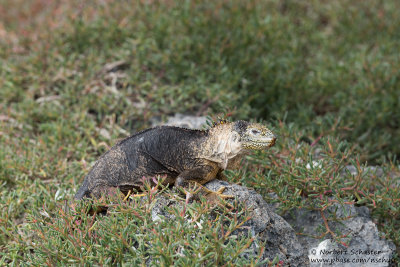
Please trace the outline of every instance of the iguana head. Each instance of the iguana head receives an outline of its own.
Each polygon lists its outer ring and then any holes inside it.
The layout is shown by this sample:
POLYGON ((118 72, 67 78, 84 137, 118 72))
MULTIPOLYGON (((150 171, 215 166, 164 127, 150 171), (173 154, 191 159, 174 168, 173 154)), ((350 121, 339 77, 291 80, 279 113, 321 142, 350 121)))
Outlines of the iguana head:
POLYGON ((268 128, 261 124, 242 121, 230 122, 222 121, 218 123, 215 123, 211 129, 207 132, 209 133, 206 144, 200 148, 202 156, 203 157, 209 160, 220 163, 221 168, 226 169, 228 166, 230 160, 244 154, 250 150, 259 150, 269 148, 275 144, 276 138, 272 132, 268 128))
POLYGON ((276 140, 275 136, 268 128, 263 125, 258 123, 254 123, 243 121, 235 121, 233 127, 233 131, 236 132, 239 139, 238 141, 243 149, 261 150, 262 149, 268 148, 274 145, 276 140))

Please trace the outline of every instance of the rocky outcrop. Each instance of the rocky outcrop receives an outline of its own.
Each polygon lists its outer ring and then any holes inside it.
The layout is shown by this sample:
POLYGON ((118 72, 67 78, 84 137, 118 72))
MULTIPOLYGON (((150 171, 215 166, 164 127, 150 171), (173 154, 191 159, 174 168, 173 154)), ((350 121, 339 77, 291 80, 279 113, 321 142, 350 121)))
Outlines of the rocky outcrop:
POLYGON ((312 238, 321 234, 321 226, 325 224, 319 211, 313 211, 302 209, 293 210, 284 216, 285 220, 292 225, 296 232, 303 233, 297 237, 301 244, 307 251, 311 266, 344 266, 348 267, 353 266, 363 266, 367 267, 388 266, 393 262, 395 247, 393 243, 381 237, 376 225, 372 221, 369 215, 369 211, 367 207, 356 207, 353 205, 342 205, 336 204, 324 211, 326 219, 331 215, 328 214, 335 214, 335 221, 329 221, 329 227, 335 233, 346 236, 340 239, 345 245, 334 241, 329 234, 321 239, 312 238))
MULTIPOLYGON (((216 191, 222 186, 226 187, 224 194, 232 195, 246 206, 250 213, 251 219, 245 223, 240 231, 232 234, 246 236, 251 235, 256 239, 249 248, 251 252, 247 252, 246 257, 257 257, 259 250, 256 243, 260 241, 266 244, 262 258, 272 260, 277 257, 287 266, 362 266, 371 267, 392 266, 395 247, 393 243, 381 237, 377 228, 370 218, 368 207, 356 207, 352 205, 334 205, 325 211, 325 216, 329 218, 329 212, 335 212, 338 222, 329 222, 330 228, 333 232, 347 234, 341 240, 347 247, 331 239, 329 235, 321 239, 313 238, 321 234, 324 223, 320 212, 301 209, 293 210, 282 217, 274 212, 275 207, 266 203, 262 197, 252 189, 218 180, 214 180, 204 185, 211 190, 216 191), (301 231, 302 235, 295 235, 301 231)), ((166 211, 166 207, 180 205, 177 201, 171 200, 161 196, 152 210, 152 220, 159 220, 163 218, 173 219, 170 214, 166 211)))
MULTIPOLYGON (((273 212, 267 203, 263 199, 261 195, 252 190, 245 187, 218 180, 214 180, 204 185, 211 190, 216 191, 222 186, 226 187, 224 194, 233 195, 236 199, 244 204, 249 211, 251 219, 245 223, 241 229, 231 234, 246 236, 251 236, 255 238, 248 251, 244 252, 248 258, 255 257, 258 255, 259 251, 257 244, 261 242, 266 244, 262 259, 268 259, 272 260, 277 257, 283 262, 284 266, 308 266, 307 251, 301 245, 292 227, 280 216, 273 212)), ((178 202, 162 197, 160 197, 152 210, 152 216, 153 220, 159 220, 163 218, 173 219, 170 214, 166 211, 166 207, 170 207, 174 205, 179 205, 178 202)))
POLYGON ((245 187, 217 180, 206 183, 206 187, 216 192, 222 185, 226 187, 224 194, 233 195, 238 200, 246 205, 251 211, 250 215, 252 218, 247 224, 249 232, 255 237, 262 242, 266 242, 266 247, 263 257, 271 260, 278 256, 280 260, 284 262, 285 265, 289 264, 291 266, 303 266, 307 265, 308 261, 306 257, 306 252, 300 243, 293 228, 280 216, 271 210, 269 206, 260 195, 253 190, 245 187))

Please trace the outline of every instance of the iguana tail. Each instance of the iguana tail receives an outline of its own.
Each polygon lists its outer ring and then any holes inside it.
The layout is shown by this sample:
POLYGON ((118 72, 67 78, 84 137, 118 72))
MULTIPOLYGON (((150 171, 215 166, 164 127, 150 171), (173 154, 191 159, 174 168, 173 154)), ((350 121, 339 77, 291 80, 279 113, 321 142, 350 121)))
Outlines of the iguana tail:
POLYGON ((85 178, 82 185, 79 189, 74 198, 78 200, 82 199, 84 197, 90 197, 90 192, 88 188, 88 180, 86 176, 85 178))

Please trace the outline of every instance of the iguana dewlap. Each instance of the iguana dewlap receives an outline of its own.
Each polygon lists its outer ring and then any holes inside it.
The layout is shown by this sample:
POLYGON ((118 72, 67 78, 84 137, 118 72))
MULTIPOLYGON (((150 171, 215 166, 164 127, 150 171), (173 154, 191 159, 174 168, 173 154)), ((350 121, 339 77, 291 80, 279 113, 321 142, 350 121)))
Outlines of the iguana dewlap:
POLYGON ((74 197, 79 200, 85 197, 99 197, 103 194, 107 194, 110 189, 119 188, 121 192, 126 193, 143 185, 143 177, 151 178, 159 175, 166 177, 165 184, 185 187, 194 182, 202 185, 216 178, 223 179, 222 170, 238 168, 243 155, 252 150, 265 149, 274 145, 276 138, 270 130, 261 124, 242 121, 220 123, 207 130, 197 130, 168 126, 161 126, 142 131, 119 142, 99 158, 84 180, 82 185, 74 197))

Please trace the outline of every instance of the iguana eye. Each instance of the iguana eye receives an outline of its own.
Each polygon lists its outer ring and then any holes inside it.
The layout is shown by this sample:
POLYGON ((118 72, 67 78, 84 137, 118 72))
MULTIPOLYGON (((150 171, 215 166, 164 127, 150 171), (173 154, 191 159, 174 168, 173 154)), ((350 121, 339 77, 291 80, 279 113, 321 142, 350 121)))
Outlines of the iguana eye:
POLYGON ((251 131, 253 135, 257 135, 260 134, 260 131, 254 129, 251 131))

